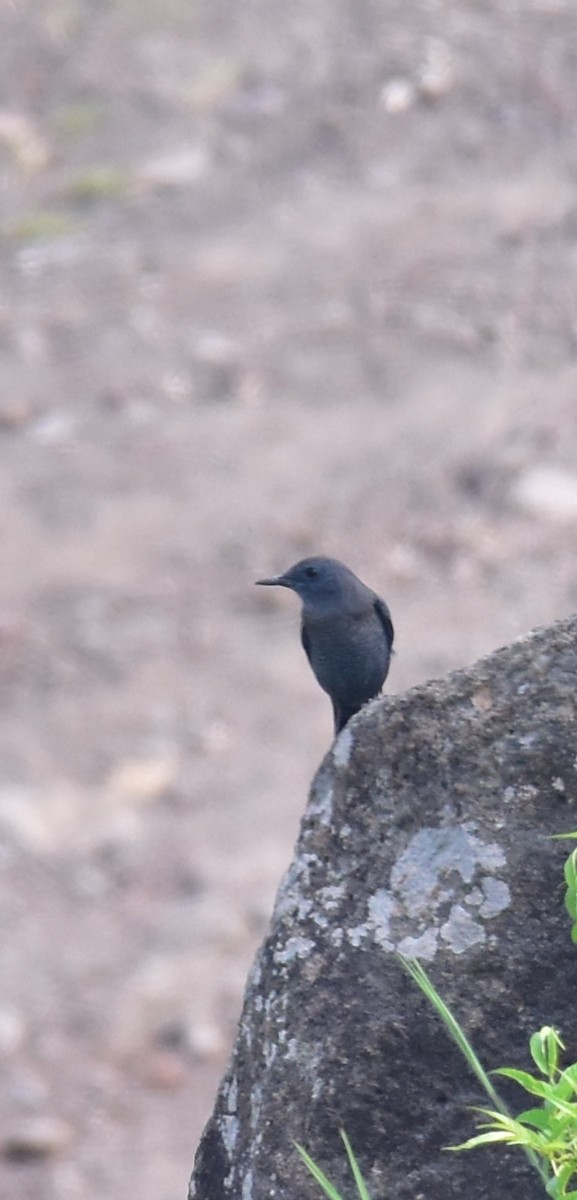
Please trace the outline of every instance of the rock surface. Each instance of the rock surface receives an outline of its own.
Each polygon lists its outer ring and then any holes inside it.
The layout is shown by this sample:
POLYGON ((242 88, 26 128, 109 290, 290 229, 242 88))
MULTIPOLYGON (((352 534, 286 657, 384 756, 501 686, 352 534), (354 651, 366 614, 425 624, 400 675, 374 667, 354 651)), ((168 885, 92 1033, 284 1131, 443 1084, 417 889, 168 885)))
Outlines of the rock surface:
MULTIPOLYGON (((563 902, 562 865, 569 846, 550 837, 577 827, 576 722, 577 618, 535 633, 446 679, 370 705, 348 727, 333 746, 315 780, 293 862, 279 892, 270 930, 251 972, 235 1050, 198 1152, 188 1200, 316 1199, 321 1191, 299 1163, 292 1142, 301 1141, 345 1195, 352 1194, 338 1130, 347 1130, 373 1197, 488 1200, 510 1194, 537 1200, 544 1188, 519 1151, 482 1150, 452 1156, 442 1149, 471 1135, 475 1121, 468 1108, 485 1099, 438 1020, 401 968, 395 951, 419 957, 467 1032, 485 1065, 529 1067, 528 1036, 545 1022, 561 1029, 573 1057, 577 959, 563 902)), ((514 1086, 501 1089, 518 1112, 526 1105, 514 1086)))

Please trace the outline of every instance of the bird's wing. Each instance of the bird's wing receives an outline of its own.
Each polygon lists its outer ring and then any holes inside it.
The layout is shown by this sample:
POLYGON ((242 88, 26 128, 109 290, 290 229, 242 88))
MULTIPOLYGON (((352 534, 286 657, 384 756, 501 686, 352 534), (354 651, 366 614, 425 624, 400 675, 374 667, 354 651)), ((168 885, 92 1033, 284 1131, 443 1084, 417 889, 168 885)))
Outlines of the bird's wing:
POLYGON ((311 652, 310 639, 304 624, 304 621, 301 625, 301 642, 306 654, 308 659, 312 667, 311 658, 311 652))
POLYGON ((392 649, 394 638, 394 631, 391 616, 387 605, 381 598, 377 596, 374 602, 374 609, 382 625, 390 649, 392 649))

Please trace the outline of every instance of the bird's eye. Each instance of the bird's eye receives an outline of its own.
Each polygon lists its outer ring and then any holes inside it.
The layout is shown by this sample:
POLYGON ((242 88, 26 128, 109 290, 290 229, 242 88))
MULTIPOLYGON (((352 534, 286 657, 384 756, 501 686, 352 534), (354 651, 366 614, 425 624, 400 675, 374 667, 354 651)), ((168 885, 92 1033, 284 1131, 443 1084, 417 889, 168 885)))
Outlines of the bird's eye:
POLYGON ((305 568, 304 573, 306 577, 312 579, 318 575, 318 568, 311 566, 305 568))

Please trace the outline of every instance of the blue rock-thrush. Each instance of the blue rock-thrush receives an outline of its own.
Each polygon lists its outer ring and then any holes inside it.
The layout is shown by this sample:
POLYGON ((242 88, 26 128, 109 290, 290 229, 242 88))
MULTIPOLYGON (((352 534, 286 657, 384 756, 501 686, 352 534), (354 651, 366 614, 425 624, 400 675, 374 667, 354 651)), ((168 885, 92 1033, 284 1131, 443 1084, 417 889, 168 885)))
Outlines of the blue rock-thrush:
POLYGON ((302 602, 301 639, 311 667, 321 688, 328 693, 333 707, 335 734, 339 733, 354 714, 366 703, 379 693, 388 673, 394 637, 392 621, 387 604, 340 561, 325 557, 310 557, 298 562, 283 574, 256 581, 261 585, 286 587, 296 592, 302 602))

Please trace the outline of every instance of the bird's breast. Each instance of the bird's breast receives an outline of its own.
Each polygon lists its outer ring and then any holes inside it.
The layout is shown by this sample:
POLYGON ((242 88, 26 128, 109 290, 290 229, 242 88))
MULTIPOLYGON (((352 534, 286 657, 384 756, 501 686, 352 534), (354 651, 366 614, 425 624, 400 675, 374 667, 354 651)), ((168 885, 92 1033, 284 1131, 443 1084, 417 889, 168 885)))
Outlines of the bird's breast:
POLYGON ((303 625, 311 666, 320 685, 332 698, 347 706, 361 705, 380 691, 388 670, 390 652, 383 628, 375 612, 371 609, 370 613, 352 614, 339 614, 320 617, 303 615, 303 625))

